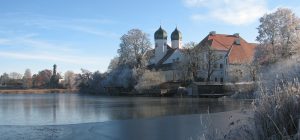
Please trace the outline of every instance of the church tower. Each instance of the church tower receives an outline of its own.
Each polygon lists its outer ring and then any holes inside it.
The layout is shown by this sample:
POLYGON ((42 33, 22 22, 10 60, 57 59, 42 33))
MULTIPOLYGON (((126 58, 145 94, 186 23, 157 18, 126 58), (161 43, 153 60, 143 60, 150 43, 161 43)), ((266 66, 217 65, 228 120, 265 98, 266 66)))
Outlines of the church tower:
POLYGON ((171 36, 172 48, 177 48, 182 49, 182 36, 181 32, 177 29, 177 26, 176 29, 172 32, 171 36))
POLYGON ((155 63, 156 63, 164 57, 167 52, 167 32, 163 29, 162 29, 160 25, 160 28, 156 31, 154 35, 155 43, 155 63))

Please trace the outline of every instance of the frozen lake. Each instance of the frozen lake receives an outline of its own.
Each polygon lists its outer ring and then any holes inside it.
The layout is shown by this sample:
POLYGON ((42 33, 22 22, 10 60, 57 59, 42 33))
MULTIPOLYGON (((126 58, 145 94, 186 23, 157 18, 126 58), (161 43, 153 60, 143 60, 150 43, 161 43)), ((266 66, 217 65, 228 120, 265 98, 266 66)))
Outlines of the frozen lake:
POLYGON ((249 106, 250 102, 246 101, 222 99, 192 98, 170 98, 148 97, 113 97, 91 96, 75 94, 0 94, 0 125, 51 125, 74 124, 96 122, 103 122, 117 120, 128 120, 135 119, 152 118, 164 116, 171 116, 191 114, 202 114, 207 113, 208 109, 211 113, 228 111, 240 109, 244 107, 249 106))

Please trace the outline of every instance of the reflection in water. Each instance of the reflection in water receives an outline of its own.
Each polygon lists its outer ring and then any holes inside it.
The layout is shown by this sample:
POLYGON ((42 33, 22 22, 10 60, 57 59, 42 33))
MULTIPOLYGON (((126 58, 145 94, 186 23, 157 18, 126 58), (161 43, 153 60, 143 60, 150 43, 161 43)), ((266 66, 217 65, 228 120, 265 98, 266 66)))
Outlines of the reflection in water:
POLYGON ((191 114, 207 113, 208 111, 212 113, 239 109, 243 107, 247 107, 249 105, 249 101, 245 101, 209 99, 189 98, 162 98, 140 97, 112 97, 90 96, 85 96, 77 94, 0 94, 0 125, 35 125, 58 124, 72 124, 76 123, 99 122, 113 120, 132 119, 174 115, 191 114))

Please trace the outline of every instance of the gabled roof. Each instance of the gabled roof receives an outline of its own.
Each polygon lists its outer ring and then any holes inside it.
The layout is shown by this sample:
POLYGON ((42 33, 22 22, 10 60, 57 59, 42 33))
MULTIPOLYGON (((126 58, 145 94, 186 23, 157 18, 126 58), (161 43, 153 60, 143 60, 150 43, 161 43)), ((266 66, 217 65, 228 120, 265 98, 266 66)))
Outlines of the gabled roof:
MULTIPOLYGON (((162 59, 161 59, 155 64, 148 65, 148 68, 151 69, 155 68, 156 69, 167 70, 172 69, 172 65, 171 63, 169 64, 164 64, 164 62, 168 60, 177 49, 173 48, 168 45, 167 46, 167 52, 162 59)), ((154 48, 153 51, 154 53, 154 48)))
POLYGON ((175 51, 177 49, 171 48, 168 44, 167 46, 167 52, 164 57, 160 60, 158 61, 157 66, 159 66, 163 64, 175 51))
POLYGON ((210 34, 204 38, 198 45, 197 47, 202 46, 210 46, 211 48, 212 49, 218 51, 227 51, 228 53, 228 60, 229 64, 240 64, 250 62, 253 60, 255 48, 257 46, 253 44, 255 43, 249 43, 242 38, 238 35, 215 34, 210 34), (239 42, 239 44, 234 43, 237 39, 239 42))
POLYGON ((255 49, 255 46, 251 45, 232 45, 232 46, 229 52, 228 56, 228 60, 229 64, 240 64, 247 63, 253 61, 255 49))

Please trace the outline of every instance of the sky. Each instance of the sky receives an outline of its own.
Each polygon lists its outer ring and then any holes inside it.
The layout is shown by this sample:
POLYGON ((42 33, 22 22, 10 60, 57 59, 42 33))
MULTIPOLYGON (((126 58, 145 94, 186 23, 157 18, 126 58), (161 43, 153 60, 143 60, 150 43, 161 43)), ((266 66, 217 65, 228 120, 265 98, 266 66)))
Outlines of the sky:
POLYGON ((120 43, 120 37, 128 31, 135 28, 140 29, 148 34, 153 45, 154 40, 153 33, 161 26, 168 32, 168 40, 170 43, 170 35, 176 26, 182 32, 183 38, 183 44, 191 41, 200 42, 211 30, 221 34, 231 34, 238 33, 249 42, 254 42, 257 35, 258 19, 266 13, 274 12, 278 7, 284 7, 292 9, 300 17, 300 0, 146 0, 57 0, 1 0, 0 9, 0 74, 6 72, 17 72, 23 74, 26 68, 30 68, 33 74, 44 69, 52 69, 53 64, 57 64, 58 72, 65 73, 68 69, 78 73, 83 68, 92 71, 96 71, 105 72, 111 59, 117 55, 117 51, 120 43))

